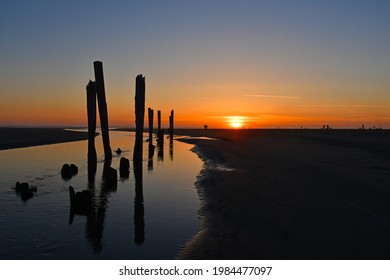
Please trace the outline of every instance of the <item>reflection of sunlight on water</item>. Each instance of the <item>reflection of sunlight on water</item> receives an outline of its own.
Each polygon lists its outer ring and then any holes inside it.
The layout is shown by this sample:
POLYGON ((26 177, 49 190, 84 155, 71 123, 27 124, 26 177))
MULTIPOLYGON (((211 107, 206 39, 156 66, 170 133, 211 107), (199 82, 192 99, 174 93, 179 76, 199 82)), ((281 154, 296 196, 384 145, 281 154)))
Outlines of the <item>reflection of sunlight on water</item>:
POLYGON ((209 137, 201 136, 177 136, 179 137, 175 137, 175 139, 180 140, 180 139, 185 140, 220 140, 218 139, 209 137))
POLYGON ((234 171, 234 170, 233 168, 229 168, 222 165, 217 165, 216 164, 215 169, 223 171, 234 171))
MULTIPOLYGON (((65 128, 67 129, 63 129, 68 131, 83 132, 88 132, 88 128, 65 128)), ((95 130, 100 133, 100 129, 95 130)))
MULTIPOLYGON (((93 253, 90 242, 85 239, 97 237, 90 232, 86 234, 88 229, 87 216, 75 216, 72 224, 68 226, 69 212, 69 186, 73 186, 78 191, 88 189, 87 162, 87 141, 82 141, 27 148, 0 151, 0 259, 16 258, 43 259, 173 259, 178 251, 180 246, 195 234, 198 226, 197 213, 199 202, 194 184, 202 163, 196 155, 189 151, 190 145, 175 141, 171 151, 167 140, 164 147, 165 157, 163 161, 157 159, 157 148, 153 158, 153 169, 148 171, 148 155, 147 142, 143 146, 143 191, 145 240, 141 247, 134 244, 134 226, 133 222, 135 189, 132 156, 133 152, 134 134, 130 132, 110 132, 111 148, 115 151, 118 147, 123 151, 121 155, 113 157, 111 166, 118 170, 120 157, 124 156, 130 159, 130 179, 118 179, 117 191, 111 191, 102 196, 102 173, 104 162, 98 162, 94 181, 94 194, 97 207, 95 229, 101 236, 102 251, 93 253), (13 190, 16 181, 27 182, 38 187, 37 195, 23 203, 13 190), (67 181, 62 180, 60 173, 61 167, 64 163, 75 163, 79 168, 79 173, 67 181), (105 200, 104 205, 99 200, 99 196, 105 200), (39 247, 36 242, 39 235, 39 247)), ((98 158, 103 158, 101 136, 97 136, 96 143, 98 158)))

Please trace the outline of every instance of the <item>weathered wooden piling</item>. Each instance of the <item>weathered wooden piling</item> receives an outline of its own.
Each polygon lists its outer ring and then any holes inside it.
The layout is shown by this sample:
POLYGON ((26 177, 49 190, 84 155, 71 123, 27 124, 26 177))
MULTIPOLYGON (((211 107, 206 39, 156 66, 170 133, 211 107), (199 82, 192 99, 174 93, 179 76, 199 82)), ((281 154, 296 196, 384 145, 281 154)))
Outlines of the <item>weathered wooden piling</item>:
POLYGON ((141 75, 137 75, 136 79, 135 96, 135 115, 136 131, 135 144, 133 154, 133 161, 135 165, 139 160, 142 161, 143 147, 143 137, 144 125, 145 103, 145 78, 141 75))
POLYGON ((145 79, 142 75, 138 75, 136 78, 136 83, 135 104, 136 126, 136 133, 138 137, 135 138, 142 141, 142 137, 144 128, 144 124, 145 102, 145 79))
POLYGON ((149 128, 149 147, 152 146, 153 146, 153 124, 154 114, 154 110, 150 108, 148 108, 148 112, 149 128))
POLYGON ((170 134, 170 143, 173 143, 174 122, 174 110, 171 110, 171 114, 169 118, 169 122, 170 126, 169 130, 170 134))
POLYGON ((106 102, 104 82, 103 71, 103 66, 101 61, 94 61, 94 67, 96 86, 96 90, 99 110, 100 122, 103 142, 105 157, 105 159, 112 159, 112 152, 110 146, 109 134, 108 117, 107 106, 106 102))
POLYGON ((161 130, 161 112, 159 109, 157 113, 158 120, 158 124, 157 135, 159 135, 161 130))
POLYGON ((127 158, 123 157, 121 157, 120 161, 120 165, 119 169, 120 177, 125 179, 129 178, 130 168, 130 162, 127 158))
POLYGON ((96 83, 90 80, 86 88, 87 102, 87 107, 88 129, 88 162, 92 167, 97 160, 97 158, 95 145, 96 123, 96 83))
POLYGON ((153 170, 153 158, 155 146, 153 144, 153 126, 154 114, 154 110, 150 108, 148 108, 148 112, 149 128, 149 135, 148 158, 148 170, 153 170))

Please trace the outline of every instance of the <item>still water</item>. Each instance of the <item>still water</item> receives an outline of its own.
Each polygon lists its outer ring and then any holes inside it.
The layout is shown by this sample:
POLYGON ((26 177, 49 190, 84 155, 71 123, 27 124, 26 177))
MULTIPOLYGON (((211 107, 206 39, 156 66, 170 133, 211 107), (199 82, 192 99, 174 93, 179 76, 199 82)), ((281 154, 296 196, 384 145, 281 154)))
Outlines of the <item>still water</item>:
POLYGON ((102 187, 103 155, 101 136, 96 137, 96 145, 98 161, 96 174, 88 179, 87 162, 87 141, 82 141, 18 149, 0 151, 0 259, 174 259, 183 244, 195 234, 198 228, 198 217, 199 201, 194 184, 197 175, 202 166, 202 162, 195 153, 190 152, 191 145, 175 141, 172 147, 167 140, 162 151, 156 149, 152 159, 148 159, 148 143, 144 143, 143 154, 142 185, 142 199, 137 201, 132 158, 135 138, 132 132, 116 132, 110 132, 111 149, 115 150, 119 147, 123 153, 119 156, 114 155, 111 166, 119 171, 120 156, 130 159, 130 174, 128 179, 123 179, 118 176, 118 184, 116 190, 107 190, 102 187), (69 186, 73 186, 76 192, 89 189, 94 195, 93 204, 94 211, 88 215, 70 215, 69 186), (38 188, 33 198, 23 202, 14 189, 16 181, 25 182, 38 188), (61 176, 61 168, 64 163, 75 163, 79 169, 78 174, 69 180, 63 180, 61 176))

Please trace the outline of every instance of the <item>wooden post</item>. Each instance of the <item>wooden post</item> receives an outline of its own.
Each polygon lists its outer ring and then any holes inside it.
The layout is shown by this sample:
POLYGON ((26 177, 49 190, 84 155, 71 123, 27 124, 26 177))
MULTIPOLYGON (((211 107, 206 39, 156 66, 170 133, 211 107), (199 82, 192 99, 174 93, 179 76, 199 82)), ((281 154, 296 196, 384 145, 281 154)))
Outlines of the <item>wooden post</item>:
POLYGON ((173 139, 174 123, 174 110, 171 110, 171 114, 169 120, 170 124, 170 128, 169 133, 170 131, 170 143, 173 143, 173 139))
POLYGON ((120 167, 119 165, 120 177, 123 178, 127 179, 129 178, 130 168, 130 162, 127 158, 123 157, 121 157, 120 160, 120 167))
POLYGON ((136 84, 135 101, 136 133, 136 142, 142 143, 144 126, 145 103, 145 79, 142 75, 138 75, 136 78, 136 84))
POLYGON ((105 93, 104 83, 103 70, 102 62, 98 61, 94 61, 94 68, 96 85, 96 89, 99 111, 100 121, 103 141, 104 151, 106 160, 110 160, 112 157, 112 152, 110 146, 109 134, 108 117, 106 100, 105 93))
POLYGON ((154 114, 154 110, 150 108, 148 108, 148 112, 149 128, 149 146, 153 146, 153 122, 154 114))
POLYGON ((141 160, 142 162, 142 146, 144 129, 145 107, 145 79, 146 78, 139 74, 135 80, 135 136, 135 140, 133 160, 135 162, 141 160))
POLYGON ((143 245, 145 238, 145 229, 144 212, 143 189, 143 135, 144 125, 145 103, 145 78, 141 75, 136 76, 135 108, 136 122, 136 139, 134 147, 133 160, 133 166, 135 181, 135 188, 134 211, 134 229, 135 233, 134 242, 138 245, 143 245))
POLYGON ((87 102, 87 107, 88 129, 88 162, 90 166, 94 166, 94 162, 95 164, 97 160, 95 145, 96 123, 96 83, 90 80, 86 88, 87 102))
POLYGON ((157 113, 158 113, 158 126, 157 135, 159 135, 161 130, 161 112, 159 109, 157 113))

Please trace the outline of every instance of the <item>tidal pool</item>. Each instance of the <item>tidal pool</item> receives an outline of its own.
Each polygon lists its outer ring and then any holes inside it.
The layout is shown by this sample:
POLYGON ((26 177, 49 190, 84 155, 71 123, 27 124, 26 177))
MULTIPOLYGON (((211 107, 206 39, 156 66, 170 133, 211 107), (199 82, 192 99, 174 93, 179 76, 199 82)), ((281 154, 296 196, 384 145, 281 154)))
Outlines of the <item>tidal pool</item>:
POLYGON ((111 148, 115 151, 119 147, 123 152, 118 156, 113 151, 112 167, 118 170, 117 189, 105 189, 102 183, 103 161, 103 148, 100 135, 96 137, 98 160, 96 173, 88 175, 87 160, 87 141, 82 141, 0 151, 0 259, 173 259, 186 241, 196 234, 198 227, 198 218, 199 200, 194 183, 203 163, 191 150, 192 145, 176 141, 171 146, 166 139, 163 150, 156 149, 152 157, 148 153, 148 143, 144 142, 141 178, 136 178, 140 187, 136 195, 136 183, 132 160, 135 135, 131 132, 110 131, 111 148), (70 210, 69 186, 73 186, 76 191, 89 190, 93 193, 93 211, 87 215, 73 215, 70 210), (37 191, 32 198, 24 202, 15 190, 16 181, 25 182, 37 187, 37 191), (64 163, 72 163, 77 165, 79 169, 78 174, 69 180, 61 179, 61 168, 64 163), (128 179, 119 178, 119 161, 122 156, 130 159, 130 174, 128 179))

